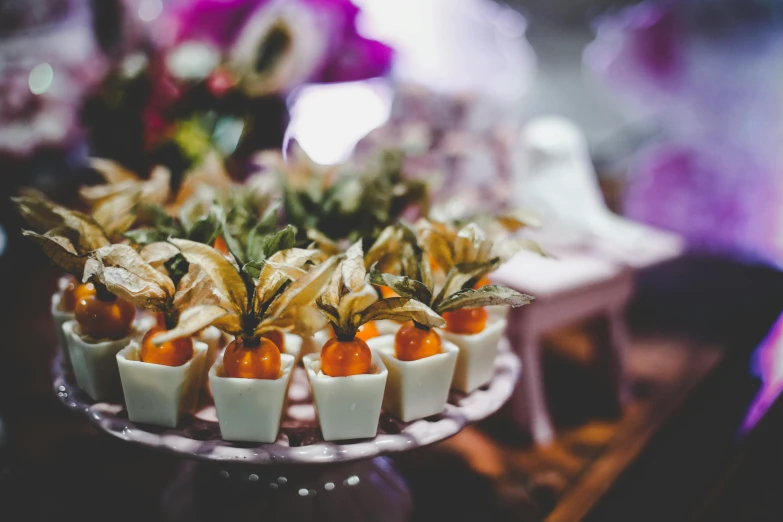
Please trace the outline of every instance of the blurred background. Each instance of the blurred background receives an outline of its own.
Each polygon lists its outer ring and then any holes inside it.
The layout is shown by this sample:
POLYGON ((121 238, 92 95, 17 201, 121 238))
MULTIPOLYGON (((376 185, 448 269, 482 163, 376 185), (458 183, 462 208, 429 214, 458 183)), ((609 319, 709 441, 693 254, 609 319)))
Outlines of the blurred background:
POLYGON ((334 164, 380 146, 403 147, 409 172, 432 180, 440 209, 528 206, 542 216, 540 242, 557 253, 563 264, 540 266, 543 274, 570 290, 580 275, 599 262, 631 278, 633 288, 618 317, 627 328, 629 399, 623 402, 607 383, 606 346, 618 342, 605 318, 588 314, 541 333, 541 368, 553 436, 543 444, 506 409, 448 441, 393 459, 414 494, 413 520, 781 520, 782 412, 783 348, 776 324, 783 305, 783 4, 772 0, 508 0, 2 0, 0 6, 0 258, 4 299, 0 354, 0 520, 106 520, 165 520, 162 497, 180 461, 111 440, 60 406, 51 389, 51 360, 57 348, 48 305, 59 274, 18 232, 22 225, 8 200, 23 186, 33 186, 61 203, 79 205, 77 187, 101 179, 89 166, 89 157, 111 158, 145 178, 155 164, 168 166, 175 184, 210 151, 217 150, 236 179, 248 175, 260 150, 299 146, 318 164, 334 164))

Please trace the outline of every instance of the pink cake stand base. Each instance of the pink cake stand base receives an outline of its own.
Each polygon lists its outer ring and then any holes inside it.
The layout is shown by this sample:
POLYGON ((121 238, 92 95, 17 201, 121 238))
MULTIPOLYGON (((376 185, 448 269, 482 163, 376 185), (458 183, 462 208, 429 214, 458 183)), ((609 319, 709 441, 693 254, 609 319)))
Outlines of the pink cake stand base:
POLYGON ((231 443, 221 438, 212 403, 206 392, 201 408, 193 415, 182 420, 179 427, 171 429, 134 423, 128 419, 123 402, 94 402, 76 386, 72 373, 58 358, 54 366, 54 389, 61 402, 69 408, 84 415, 99 429, 126 442, 178 455, 185 458, 175 479, 162 496, 164 519, 171 522, 229 520, 233 522, 254 521, 403 521, 408 519, 412 506, 411 497, 403 479, 384 455, 408 451, 441 441, 456 434, 469 424, 485 418, 499 409, 512 395, 521 370, 520 362, 503 339, 495 364, 495 375, 490 383, 468 395, 451 392, 446 408, 441 414, 404 424, 383 412, 375 438, 352 441, 328 442, 321 437, 306 378, 301 367, 295 371, 289 391, 289 401, 278 440, 271 444, 231 443))

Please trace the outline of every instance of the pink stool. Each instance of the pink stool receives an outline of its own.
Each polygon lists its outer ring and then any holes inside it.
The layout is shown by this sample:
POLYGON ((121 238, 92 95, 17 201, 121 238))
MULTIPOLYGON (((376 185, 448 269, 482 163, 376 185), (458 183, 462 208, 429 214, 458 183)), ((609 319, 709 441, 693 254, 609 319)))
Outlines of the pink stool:
POLYGON ((586 318, 603 315, 608 319, 610 337, 609 358, 619 401, 623 405, 629 397, 629 386, 626 370, 628 336, 622 311, 633 292, 635 271, 627 266, 582 252, 564 252, 556 258, 544 258, 528 252, 522 252, 513 258, 492 275, 493 281, 535 296, 536 300, 532 305, 509 310, 507 334, 512 345, 523 361, 523 373, 511 401, 512 412, 516 423, 529 430, 536 443, 546 444, 552 441, 554 433, 545 398, 540 357, 541 349, 539 339, 546 332, 586 318))

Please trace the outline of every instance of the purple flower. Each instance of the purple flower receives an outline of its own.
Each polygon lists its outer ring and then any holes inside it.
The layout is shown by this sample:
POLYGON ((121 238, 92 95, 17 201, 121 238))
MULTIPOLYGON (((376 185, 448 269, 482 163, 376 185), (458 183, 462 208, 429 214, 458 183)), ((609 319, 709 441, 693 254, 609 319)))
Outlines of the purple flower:
POLYGON ((376 41, 367 39, 358 34, 355 23, 360 10, 348 0, 197 0, 192 2, 175 6, 168 12, 164 22, 173 34, 173 44, 196 40, 209 43, 221 52, 249 93, 287 92, 306 82, 336 82, 360 80, 381 75, 387 72, 391 64, 392 52, 390 48, 376 41))

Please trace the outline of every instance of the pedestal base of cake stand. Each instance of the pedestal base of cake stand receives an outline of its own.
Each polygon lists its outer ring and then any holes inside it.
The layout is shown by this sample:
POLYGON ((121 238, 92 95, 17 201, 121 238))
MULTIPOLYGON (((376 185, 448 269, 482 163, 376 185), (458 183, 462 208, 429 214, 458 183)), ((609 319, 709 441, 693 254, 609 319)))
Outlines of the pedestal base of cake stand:
POLYGON ((330 465, 259 466, 225 463, 187 461, 182 464, 176 477, 164 494, 162 500, 163 519, 167 522, 210 522, 218 520, 237 522, 263 521, 298 522, 332 521, 351 522, 403 522, 409 519, 412 509, 412 499, 404 480, 396 471, 391 461, 383 456, 370 459, 330 465))

